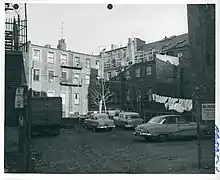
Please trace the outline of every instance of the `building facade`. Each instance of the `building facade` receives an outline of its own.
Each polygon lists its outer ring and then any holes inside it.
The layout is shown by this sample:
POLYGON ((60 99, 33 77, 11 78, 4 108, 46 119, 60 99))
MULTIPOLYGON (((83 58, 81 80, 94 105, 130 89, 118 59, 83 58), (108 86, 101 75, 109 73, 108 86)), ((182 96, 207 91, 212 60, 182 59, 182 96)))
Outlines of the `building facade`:
POLYGON ((33 92, 33 96, 54 96, 62 98, 63 110, 63 117, 69 117, 75 114, 83 114, 87 113, 88 109, 88 89, 90 82, 90 76, 91 68, 99 70, 99 63, 100 61, 98 56, 76 52, 66 50, 66 44, 64 39, 60 39, 57 48, 53 48, 49 45, 42 46, 36 45, 29 43, 28 63, 26 69, 27 73, 28 85, 32 88, 33 92))
POLYGON ((162 96, 177 97, 181 97, 180 92, 180 78, 179 74, 180 70, 179 63, 179 57, 167 56, 154 53, 153 52, 153 56, 152 60, 143 62, 136 63, 126 68, 122 71, 118 77, 114 77, 111 81, 112 86, 111 89, 114 93, 114 99, 113 106, 120 106, 119 104, 124 103, 121 107, 128 110, 132 110, 139 111, 143 108, 149 108, 149 94, 153 93, 158 94, 162 96))

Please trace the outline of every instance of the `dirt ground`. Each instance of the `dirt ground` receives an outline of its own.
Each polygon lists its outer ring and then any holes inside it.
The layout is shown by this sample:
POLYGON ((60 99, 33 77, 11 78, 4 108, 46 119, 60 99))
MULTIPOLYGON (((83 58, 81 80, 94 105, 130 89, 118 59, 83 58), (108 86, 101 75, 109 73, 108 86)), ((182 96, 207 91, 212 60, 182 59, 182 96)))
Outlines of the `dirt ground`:
POLYGON ((33 152, 34 172, 41 173, 208 173, 214 173, 214 152, 213 143, 210 139, 202 141, 203 151, 203 167, 199 170, 197 167, 197 141, 195 140, 169 141, 161 143, 152 141, 147 142, 142 138, 134 136, 133 131, 116 128, 110 132, 93 132, 81 127, 77 127, 70 129, 62 129, 59 136, 52 136, 36 137, 32 139, 33 152))

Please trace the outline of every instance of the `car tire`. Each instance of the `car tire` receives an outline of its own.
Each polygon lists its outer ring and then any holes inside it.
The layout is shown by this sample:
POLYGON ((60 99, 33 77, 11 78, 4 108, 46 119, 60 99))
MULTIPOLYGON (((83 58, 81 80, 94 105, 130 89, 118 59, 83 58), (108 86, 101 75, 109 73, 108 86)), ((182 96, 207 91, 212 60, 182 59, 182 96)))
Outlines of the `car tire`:
POLYGON ((164 142, 168 140, 168 136, 164 134, 160 134, 160 136, 159 134, 157 140, 160 142, 164 142))

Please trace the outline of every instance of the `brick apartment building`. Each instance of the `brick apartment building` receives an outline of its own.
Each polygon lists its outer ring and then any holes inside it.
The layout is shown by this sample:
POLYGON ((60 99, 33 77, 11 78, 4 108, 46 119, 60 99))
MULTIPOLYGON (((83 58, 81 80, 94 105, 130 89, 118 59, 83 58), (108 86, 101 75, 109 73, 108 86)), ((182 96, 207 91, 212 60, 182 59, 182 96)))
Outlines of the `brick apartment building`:
POLYGON ((58 96, 62 97, 63 109, 63 117, 69 117, 75 114, 85 114, 88 110, 88 89, 90 82, 90 74, 91 68, 98 70, 100 61, 98 56, 76 52, 66 50, 66 44, 64 39, 59 40, 57 48, 53 48, 49 45, 42 46, 29 43, 29 51, 27 59, 26 68, 28 83, 29 87, 32 87, 35 96, 58 96))
POLYGON ((130 66, 130 67, 125 68, 123 72, 121 72, 119 76, 112 78, 110 82, 112 83, 111 89, 114 94, 114 100, 110 106, 119 107, 122 101, 124 109, 136 110, 140 109, 140 104, 142 108, 149 108, 148 104, 149 98, 149 93, 154 93, 159 94, 163 96, 177 97, 181 97, 180 90, 180 75, 179 58, 177 57, 160 55, 160 54, 153 53, 153 56, 151 61, 140 62, 130 66))

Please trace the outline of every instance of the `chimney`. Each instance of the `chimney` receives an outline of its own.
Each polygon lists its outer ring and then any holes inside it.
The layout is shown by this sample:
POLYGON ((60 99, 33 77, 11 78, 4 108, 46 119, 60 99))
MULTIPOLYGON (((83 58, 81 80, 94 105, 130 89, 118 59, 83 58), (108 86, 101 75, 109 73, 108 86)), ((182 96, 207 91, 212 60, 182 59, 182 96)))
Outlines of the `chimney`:
POLYGON ((51 45, 50 44, 46 44, 45 47, 47 48, 51 48, 51 45))
POLYGON ((58 40, 58 43, 57 48, 61 50, 66 50, 66 44, 65 39, 62 39, 58 40))
POLYGON ((111 50, 115 49, 114 48, 114 46, 115 45, 111 44, 111 50))

